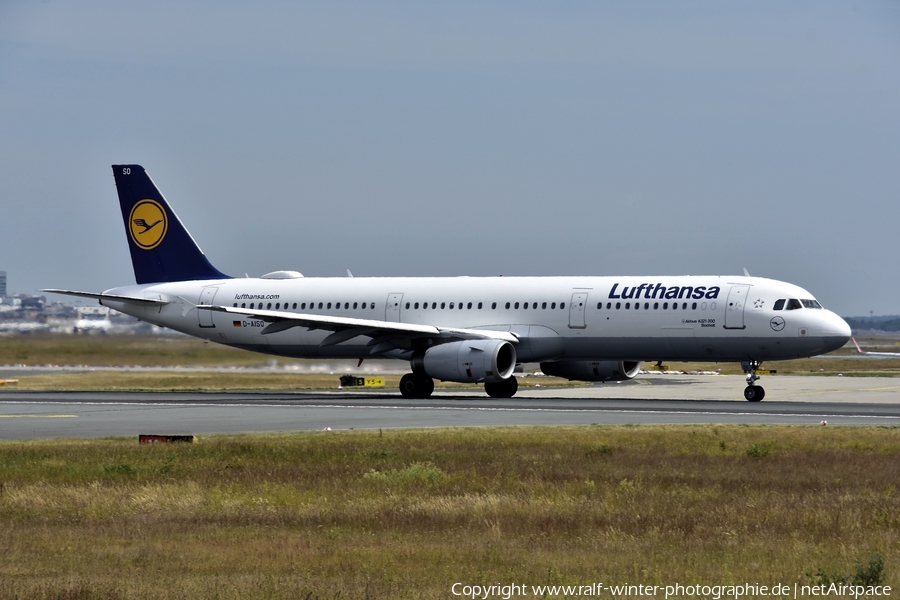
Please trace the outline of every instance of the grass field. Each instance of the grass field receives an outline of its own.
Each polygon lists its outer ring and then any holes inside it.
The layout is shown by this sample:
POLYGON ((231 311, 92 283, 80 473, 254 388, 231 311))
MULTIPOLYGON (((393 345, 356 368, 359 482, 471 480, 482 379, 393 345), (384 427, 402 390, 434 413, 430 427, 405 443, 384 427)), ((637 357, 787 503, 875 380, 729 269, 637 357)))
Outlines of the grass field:
POLYGON ((451 598, 452 584, 660 584, 813 583, 843 579, 900 585, 897 568, 900 551, 900 430, 889 429, 712 426, 597 426, 372 432, 339 432, 205 438, 192 445, 138 446, 136 440, 52 441, 0 444, 0 598, 451 598))
MULTIPOLYGON (((252 368, 268 366, 273 357, 231 348, 184 336, 105 336, 19 335, 0 337, 0 365, 75 365, 120 367, 129 366, 155 367, 172 366, 221 368, 226 367, 252 368)), ((245 389, 332 389, 338 386, 338 367, 355 366, 355 361, 334 361, 336 374, 308 373, 275 370, 195 372, 187 371, 57 373, 19 376, 19 389, 52 390, 148 390, 245 389)), ((900 358, 862 359, 852 357, 850 349, 845 348, 827 357, 765 363, 765 367, 777 370, 779 374, 813 375, 876 376, 893 377, 900 376, 900 358)), ((669 363, 671 370, 718 371, 724 374, 740 374, 740 366, 733 363, 669 363)), ((898 351, 892 338, 859 339, 871 351, 898 351)), ((545 386, 582 385, 555 378, 527 379, 520 379, 520 385, 540 385, 545 386)), ((386 388, 395 389, 400 375, 386 375, 386 388)), ((278 364, 304 364, 302 360, 278 359, 278 364)), ((440 388, 467 386, 437 383, 440 388)), ((397 360, 397 368, 401 370, 407 365, 397 360)))

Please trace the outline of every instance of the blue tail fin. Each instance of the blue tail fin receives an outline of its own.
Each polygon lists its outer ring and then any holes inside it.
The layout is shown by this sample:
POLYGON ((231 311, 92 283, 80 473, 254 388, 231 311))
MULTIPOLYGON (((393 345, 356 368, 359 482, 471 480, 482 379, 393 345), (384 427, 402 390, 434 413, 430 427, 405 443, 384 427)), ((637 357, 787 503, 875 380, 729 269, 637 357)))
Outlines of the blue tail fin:
POLYGON ((113 165, 113 170, 137 284, 230 278, 212 266, 141 165, 113 165))

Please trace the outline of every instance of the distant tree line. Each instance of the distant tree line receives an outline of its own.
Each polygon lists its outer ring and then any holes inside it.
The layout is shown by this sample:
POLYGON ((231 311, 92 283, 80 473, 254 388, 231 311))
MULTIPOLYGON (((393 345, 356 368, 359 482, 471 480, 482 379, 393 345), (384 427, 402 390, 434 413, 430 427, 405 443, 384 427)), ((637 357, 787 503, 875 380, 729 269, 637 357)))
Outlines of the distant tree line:
POLYGON ((900 316, 894 315, 888 316, 856 317, 844 317, 844 319, 853 330, 875 330, 892 332, 896 332, 900 331, 900 316))

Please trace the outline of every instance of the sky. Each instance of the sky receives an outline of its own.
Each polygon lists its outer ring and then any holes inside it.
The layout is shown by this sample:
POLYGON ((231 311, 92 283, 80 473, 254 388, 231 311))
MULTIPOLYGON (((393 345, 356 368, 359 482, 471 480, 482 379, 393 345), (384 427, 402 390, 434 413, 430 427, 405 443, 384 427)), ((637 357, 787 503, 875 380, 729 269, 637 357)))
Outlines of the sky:
POLYGON ((214 265, 236 277, 292 268, 308 276, 372 276, 615 275, 750 274, 797 283, 841 316, 900 313, 900 2, 765 1, 725 2, 392 2, 243 2, 0 0, 0 264, 11 292, 32 293, 45 287, 98 291, 134 282, 110 164, 136 163, 144 166, 214 265))

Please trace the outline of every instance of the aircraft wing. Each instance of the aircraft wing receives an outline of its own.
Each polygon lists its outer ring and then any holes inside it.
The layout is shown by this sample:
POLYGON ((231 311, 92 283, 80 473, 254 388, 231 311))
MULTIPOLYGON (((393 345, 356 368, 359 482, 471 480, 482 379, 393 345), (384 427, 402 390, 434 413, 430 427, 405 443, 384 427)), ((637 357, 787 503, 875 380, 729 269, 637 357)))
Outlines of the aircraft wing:
POLYGON ((371 354, 375 354, 408 346, 401 341, 416 338, 441 338, 445 340, 488 339, 496 339, 515 343, 519 341, 515 335, 507 331, 465 329, 367 319, 308 314, 268 310, 255 310, 231 307, 198 305, 196 308, 256 318, 271 323, 260 332, 266 334, 276 333, 298 326, 314 329, 329 330, 334 332, 321 342, 321 346, 335 345, 360 336, 370 337, 371 354))
POLYGON ((114 301, 149 306, 159 306, 171 303, 167 300, 154 299, 138 297, 99 293, 76 291, 56 289, 43 289, 39 291, 51 293, 96 299, 102 302, 103 299, 114 301))

